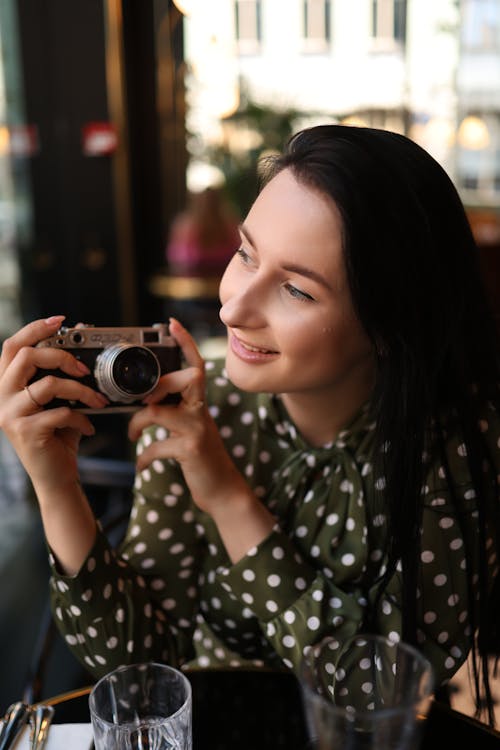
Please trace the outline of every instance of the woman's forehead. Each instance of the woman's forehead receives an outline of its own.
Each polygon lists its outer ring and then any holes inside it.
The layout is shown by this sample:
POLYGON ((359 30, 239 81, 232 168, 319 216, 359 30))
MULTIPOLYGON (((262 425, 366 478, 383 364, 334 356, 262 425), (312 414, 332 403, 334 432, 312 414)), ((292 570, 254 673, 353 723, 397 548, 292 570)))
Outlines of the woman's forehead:
POLYGON ((337 261, 341 257, 342 239, 342 221, 339 210, 331 198, 318 190, 297 180, 291 170, 285 169, 270 180, 260 193, 249 212, 242 227, 245 236, 259 253, 272 248, 285 250, 292 260, 304 260, 304 252, 312 260, 311 254, 322 259, 323 263, 328 259, 337 261))

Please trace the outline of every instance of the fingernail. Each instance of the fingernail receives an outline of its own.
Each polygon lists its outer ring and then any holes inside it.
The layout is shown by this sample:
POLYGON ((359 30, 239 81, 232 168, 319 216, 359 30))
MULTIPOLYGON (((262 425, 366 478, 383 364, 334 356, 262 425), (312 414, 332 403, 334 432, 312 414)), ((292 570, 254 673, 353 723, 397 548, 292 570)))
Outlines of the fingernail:
POLYGON ((44 320, 45 324, 51 327, 61 323, 65 318, 67 316, 61 315, 54 315, 56 316, 51 316, 47 318, 44 320))
POLYGON ((88 374, 90 373, 90 369, 81 361, 77 360, 77 369, 83 374, 88 374))

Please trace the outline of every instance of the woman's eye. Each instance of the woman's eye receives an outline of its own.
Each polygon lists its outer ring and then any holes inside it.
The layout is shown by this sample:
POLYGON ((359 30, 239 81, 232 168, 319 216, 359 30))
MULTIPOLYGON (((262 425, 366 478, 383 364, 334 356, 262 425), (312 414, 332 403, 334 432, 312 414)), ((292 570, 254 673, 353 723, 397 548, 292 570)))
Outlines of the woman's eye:
POLYGON ((244 249, 245 248, 241 247, 236 250, 236 254, 239 255, 243 263, 247 264, 251 262, 251 259, 249 255, 244 249))
POLYGON ((290 296, 296 299, 304 301, 314 301, 314 298, 310 295, 300 290, 296 287, 288 283, 284 285, 284 286, 290 296))

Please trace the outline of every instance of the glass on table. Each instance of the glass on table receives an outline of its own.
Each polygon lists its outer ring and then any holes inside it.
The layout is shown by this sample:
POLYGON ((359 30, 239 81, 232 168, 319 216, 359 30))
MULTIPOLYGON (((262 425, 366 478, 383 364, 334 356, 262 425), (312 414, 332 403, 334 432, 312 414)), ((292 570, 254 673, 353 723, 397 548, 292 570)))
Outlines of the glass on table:
POLYGON ((401 641, 397 642, 373 634, 359 634, 342 643, 330 636, 310 649, 304 659, 300 677, 304 706, 312 747, 321 750, 415 750, 419 744, 424 720, 430 705, 434 684, 432 667, 429 662, 417 649, 401 641))
POLYGON ((192 750, 192 703, 191 686, 187 678, 179 671, 166 665, 155 663, 145 663, 122 666, 99 680, 90 693, 89 706, 96 750, 192 750))

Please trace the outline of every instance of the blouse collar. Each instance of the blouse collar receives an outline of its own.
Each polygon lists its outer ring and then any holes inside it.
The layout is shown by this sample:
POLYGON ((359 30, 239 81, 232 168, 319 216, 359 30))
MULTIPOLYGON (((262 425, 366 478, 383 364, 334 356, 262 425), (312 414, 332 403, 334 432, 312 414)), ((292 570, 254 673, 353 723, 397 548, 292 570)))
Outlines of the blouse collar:
POLYGON ((347 449, 351 452, 356 453, 369 437, 373 435, 375 424, 370 414, 370 401, 365 402, 332 442, 320 447, 313 446, 305 440, 291 419, 281 398, 274 394, 258 394, 258 415, 263 429, 267 432, 274 433, 283 446, 299 451, 306 451, 312 454, 330 453, 335 450, 342 450, 347 449))

